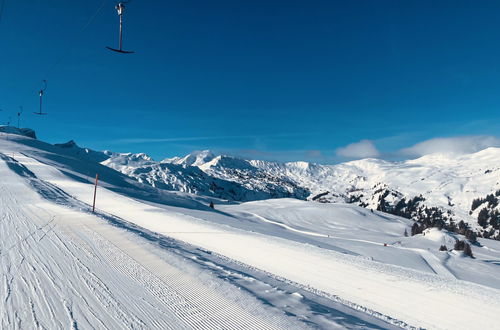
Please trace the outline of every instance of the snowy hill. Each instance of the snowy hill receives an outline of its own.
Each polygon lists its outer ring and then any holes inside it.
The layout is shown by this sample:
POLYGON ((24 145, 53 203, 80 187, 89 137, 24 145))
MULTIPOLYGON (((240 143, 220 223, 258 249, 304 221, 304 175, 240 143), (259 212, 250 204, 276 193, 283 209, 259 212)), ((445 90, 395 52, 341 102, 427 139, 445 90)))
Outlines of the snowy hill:
MULTIPOLYGON (((485 233, 477 221, 478 213, 471 213, 472 200, 482 198, 500 189, 500 148, 489 148, 477 153, 459 156, 451 154, 435 154, 422 157, 418 159, 399 162, 391 162, 375 159, 366 159, 334 165, 322 165, 304 162, 279 163, 255 160, 248 160, 227 156, 216 156, 206 151, 166 160, 160 163, 134 164, 123 167, 112 157, 103 163, 143 182, 169 190, 176 190, 240 201, 247 201, 274 198, 286 198, 290 197, 327 203, 338 202, 353 203, 368 208, 400 215, 424 222, 427 217, 429 223, 424 227, 435 226, 438 220, 455 231, 452 227, 457 226, 461 220, 474 230, 485 233), (170 164, 176 164, 182 166, 174 168, 170 164)), ((491 237, 500 237, 496 225, 486 228, 491 237)))
MULTIPOLYGON (((73 154, 75 156, 87 159, 93 161, 97 162, 101 162, 109 158, 109 155, 104 152, 93 151, 93 150, 86 148, 82 148, 77 145, 75 141, 71 140, 65 143, 57 144, 53 146, 63 149, 67 153, 73 154)), ((137 165, 139 164, 134 164, 137 165)))
POLYGON ((210 161, 216 157, 210 150, 204 150, 202 151, 195 151, 183 157, 176 157, 169 159, 164 159, 161 163, 168 163, 186 166, 198 166, 210 161))
MULTIPOLYGON (((498 326, 500 305, 500 242, 481 238, 472 247, 473 258, 468 257, 460 248, 465 236, 434 228, 406 237, 414 222, 405 218, 344 203, 323 203, 294 199, 273 199, 241 203, 223 203, 211 197, 161 189, 144 184, 102 164, 75 145, 55 146, 21 135, 0 133, 0 242, 0 265, 3 277, 0 317, 1 328, 69 328, 304 329, 308 328, 391 329, 399 328, 466 329, 490 329, 498 326), (91 212, 96 172, 101 179, 97 192, 97 210, 91 212), (208 203, 215 200, 215 209, 208 208, 208 203)), ((216 157, 196 167, 168 163, 158 164, 144 155, 107 154, 110 158, 121 157, 123 166, 141 162, 139 169, 160 166, 158 170, 182 168, 197 171, 221 171, 231 166, 245 173, 264 171, 269 175, 280 167, 289 169, 286 180, 301 172, 317 173, 331 168, 307 163, 277 164, 216 157)), ((370 160, 341 166, 376 163, 374 167, 403 165, 370 160)), ((475 201, 477 205, 494 205, 493 198, 475 201)), ((228 179, 239 172, 225 171, 228 179)))
POLYGON ((27 128, 19 128, 11 126, 1 125, 0 126, 0 132, 24 136, 36 139, 36 134, 34 130, 27 128))

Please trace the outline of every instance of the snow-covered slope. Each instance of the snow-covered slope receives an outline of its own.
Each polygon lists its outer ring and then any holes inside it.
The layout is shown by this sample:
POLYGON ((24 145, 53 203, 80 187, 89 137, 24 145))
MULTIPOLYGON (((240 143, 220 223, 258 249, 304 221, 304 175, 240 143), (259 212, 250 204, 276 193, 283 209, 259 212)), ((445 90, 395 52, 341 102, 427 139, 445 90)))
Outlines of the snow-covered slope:
POLYGON ((282 328, 386 328, 485 329, 494 328, 500 321, 500 282, 499 278, 500 242, 481 239, 472 248, 475 260, 450 246, 464 237, 434 228, 408 238, 403 234, 414 223, 407 219, 347 204, 324 204, 294 199, 277 199, 229 205, 216 203, 215 210, 207 206, 209 199, 201 196, 162 190, 143 184, 81 155, 27 137, 0 134, 0 214, 2 218, 0 234, 2 244, 0 257, 4 284, 0 294, 2 328, 88 328, 282 328), (97 192, 97 213, 89 212, 93 193, 93 175, 98 172, 103 181, 97 192), (438 251, 442 244, 447 246, 445 251, 438 251))
POLYGON ((19 128, 11 126, 1 125, 0 126, 0 132, 24 136, 36 139, 36 135, 35 131, 29 128, 19 128))
MULTIPOLYGON (((268 329, 301 328, 299 322, 265 306, 252 296, 239 290, 223 278, 211 274, 207 265, 186 262, 197 255, 190 252, 188 246, 176 245, 157 237, 144 239, 147 233, 135 231, 109 214, 98 212, 93 214, 88 211, 88 204, 66 193, 53 183, 73 182, 74 187, 85 186, 82 182, 22 154, 30 151, 47 155, 44 150, 23 147, 10 148, 0 142, 0 215, 2 220, 0 224, 0 266, 2 277, 2 289, 0 293, 0 324, 2 329, 91 329, 188 329, 229 328, 236 321, 240 328, 260 327, 268 329), (59 173, 52 183, 38 177, 50 174, 59 173)), ((63 156, 66 161, 58 164, 66 166, 72 161, 63 156)))
MULTIPOLYGON (((57 144, 53 146, 63 149, 67 153, 69 153, 80 158, 84 158, 88 160, 96 162, 100 162, 104 161, 109 158, 110 154, 111 153, 95 151, 87 148, 82 148, 77 145, 75 141, 71 140, 65 143, 57 144)), ((140 166, 141 164, 134 163, 135 166, 140 166)))
POLYGON ((226 199, 244 201, 289 197, 312 200, 320 202, 342 202, 353 203, 371 209, 375 209, 397 214, 423 222, 428 217, 434 226, 436 219, 442 219, 446 226, 455 226, 462 220, 471 228, 479 232, 491 231, 490 237, 500 237, 500 232, 492 226, 483 230, 477 223, 478 213, 471 212, 472 200, 484 197, 500 189, 500 148, 489 148, 470 155, 438 154, 429 155, 418 159, 399 162, 390 162, 377 159, 366 159, 334 165, 322 165, 304 162, 279 163, 255 160, 248 160, 227 156, 216 156, 208 151, 194 153, 181 158, 179 157, 156 163, 120 165, 120 160, 113 157, 107 160, 105 164, 141 181, 162 188, 219 197, 226 199), (172 167, 174 163, 180 167, 172 167))

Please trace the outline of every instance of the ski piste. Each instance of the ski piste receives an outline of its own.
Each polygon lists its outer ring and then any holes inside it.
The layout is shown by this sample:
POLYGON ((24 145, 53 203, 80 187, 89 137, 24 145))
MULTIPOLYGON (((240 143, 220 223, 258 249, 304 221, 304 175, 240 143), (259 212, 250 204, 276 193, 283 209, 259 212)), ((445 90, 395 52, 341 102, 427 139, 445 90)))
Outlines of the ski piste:
POLYGON ((469 327, 493 328, 498 321, 495 311, 500 308, 498 268, 500 245, 498 241, 479 239, 479 246, 473 247, 475 259, 464 257, 460 251, 452 251, 450 245, 461 236, 437 230, 427 230, 424 234, 406 238, 402 233, 413 224, 410 220, 346 204, 328 204, 292 199, 279 199, 241 203, 227 203, 215 199, 215 210, 208 206, 211 197, 161 190, 139 182, 99 163, 56 146, 19 135, 2 133, 0 137, 2 184, 2 266, 5 283, 2 299, 6 308, 2 316, 2 325, 19 324, 19 328, 43 325, 73 324, 83 327, 93 324, 121 327, 183 328, 334 328, 364 328, 419 327, 445 329, 469 327), (100 173, 95 215, 91 213, 95 173, 100 173), (441 252, 438 247, 444 243, 451 251, 441 252))

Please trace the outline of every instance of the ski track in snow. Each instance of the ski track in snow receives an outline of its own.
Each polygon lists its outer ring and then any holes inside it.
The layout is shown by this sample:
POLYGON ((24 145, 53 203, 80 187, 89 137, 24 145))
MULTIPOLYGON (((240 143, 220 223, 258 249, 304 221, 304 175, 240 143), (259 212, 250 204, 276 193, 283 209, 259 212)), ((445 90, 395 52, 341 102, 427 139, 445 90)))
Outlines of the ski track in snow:
POLYGON ((452 279, 456 279, 456 277, 436 256, 428 251, 428 250, 412 248, 408 248, 395 246, 395 248, 402 249, 417 251, 429 267, 434 273, 446 278, 452 279))
MULTIPOLYGON (((359 306, 359 305, 351 303, 343 299, 339 299, 347 305, 357 309, 364 310, 364 311, 381 318, 394 324, 398 324, 398 325, 407 327, 411 327, 411 326, 401 321, 396 320, 391 317, 386 316, 382 314, 375 312, 369 308, 359 306)), ((33 159, 26 157, 26 159, 21 161, 26 165, 30 166, 30 164, 37 164, 37 162, 33 159)), ((321 290, 311 288, 311 292, 316 292, 321 295, 321 290)), ((59 193, 64 195, 64 193, 58 189, 54 189, 59 193)), ((334 298, 336 297, 329 294, 324 295, 328 297, 334 298)), ((41 166, 48 169, 45 165, 40 164, 37 166, 41 166)), ((341 264, 347 265, 344 260, 341 264)), ((22 156, 22 158, 26 156, 22 156)), ((55 196, 51 196, 52 198, 55 196)), ((336 279, 339 280, 339 278, 336 279)))
MULTIPOLYGON (((226 270, 222 259, 254 274, 267 274, 267 282, 283 281, 307 294, 312 293, 370 313, 391 323, 406 327, 413 325, 444 329, 467 328, 490 328, 497 323, 498 290, 455 279, 445 265, 449 261, 440 262, 436 256, 422 249, 403 248, 419 254, 437 276, 409 269, 370 261, 366 258, 325 250, 317 247, 259 233, 245 232, 228 226, 212 224, 183 209, 176 211, 147 206, 139 201, 101 189, 103 195, 100 216, 104 219, 163 246, 166 242, 175 243, 169 238, 150 239, 155 231, 185 242, 182 248, 175 246, 180 256, 187 256, 188 243, 198 247, 210 261, 202 262, 213 271, 226 270), (177 232, 168 231, 173 225, 183 229, 177 232), (311 269, 314 273, 302 271, 301 267, 311 269), (106 199, 113 201, 113 206, 106 199), (246 247, 251 247, 251 254, 246 247)), ((122 245, 122 240, 112 238, 118 232, 108 233, 109 227, 104 229, 92 226, 81 227, 77 230, 68 226, 68 233, 60 230, 70 214, 81 221, 90 217, 85 211, 89 206, 79 200, 87 200, 87 184, 70 180, 55 169, 27 156, 15 156, 21 162, 17 164, 7 162, 11 169, 24 178, 44 197, 59 204, 72 207, 65 213, 52 205, 40 205, 39 211, 48 215, 38 218, 37 228, 16 228, 17 220, 11 221, 10 232, 14 227, 17 238, 2 246, 6 254, 25 246, 26 252, 18 251, 16 265, 2 262, 2 268, 11 271, 32 265, 32 272, 42 266, 29 263, 33 257, 26 248, 36 237, 41 246, 47 246, 46 241, 56 240, 53 236, 64 235, 59 241, 65 248, 48 252, 54 257, 63 252, 80 261, 69 272, 66 265, 54 259, 50 265, 65 274, 85 274, 79 281, 87 285, 65 293, 62 308, 47 312, 60 321, 63 314, 69 325, 74 328, 94 322, 118 327, 138 327, 158 319, 150 315, 160 315, 169 322, 191 326, 203 321, 186 322, 193 314, 189 313, 184 319, 166 309, 143 308, 163 303, 153 294, 159 290, 154 287, 148 288, 137 279, 152 274, 167 287, 181 290, 183 285, 169 283, 153 266, 149 266, 122 245), (80 292, 80 299, 97 299, 101 304, 88 303, 89 310, 80 311, 72 296, 80 292), (100 320, 98 311, 89 312, 92 306, 105 306, 113 311, 108 319, 100 320), (97 263, 107 263, 112 271, 107 272, 88 264, 89 259, 97 263), (121 279, 119 286, 109 281, 111 274, 121 279), (88 246, 88 253, 74 253, 82 246, 88 246), (123 323, 122 313, 132 313, 127 323, 123 323), (129 303, 126 294, 142 297, 129 303), (84 295, 91 290, 100 290, 101 295, 84 295), (35 180, 28 179, 35 174, 39 177, 35 180), (124 291, 124 285, 131 291, 124 291)), ((32 289, 28 300, 19 303, 27 310, 21 317, 18 310, 7 313, 12 325, 30 320, 34 327, 42 327, 48 318, 38 310, 36 289, 32 289)), ((17 279, 12 276, 5 279, 5 297, 11 303, 17 279)), ((190 299, 188 289, 177 302, 187 299, 194 311, 204 305, 190 299)), ((311 236, 317 233, 275 224, 287 230, 311 236)), ((23 283, 42 283, 40 279, 23 278, 23 283)), ((46 294, 46 306, 58 294, 46 294)), ((219 323, 224 329, 224 318, 218 318, 219 323)), ((31 207, 23 211, 36 214, 31 207)), ((345 323, 346 328, 360 325, 345 323)), ((200 262, 199 255, 193 254, 193 258, 200 262)))
POLYGON ((244 294, 237 292, 229 299, 173 267, 158 259, 153 262, 154 257, 130 241, 121 240, 116 228, 105 225, 96 224, 97 218, 69 210, 61 210, 59 206, 47 204, 35 196, 30 196, 33 203, 27 204, 17 197, 33 194, 25 184, 6 172, 6 166, 2 163, 0 169, 6 179, 0 185, 1 234, 3 239, 0 253, 3 285, 0 298, 5 308, 1 315, 0 327, 17 329, 36 328, 80 328, 135 329, 148 328, 171 329, 246 329, 250 328, 267 329, 297 327, 296 323, 277 313, 264 312, 244 294), (146 257, 150 263, 148 268, 137 261, 146 257), (234 297, 249 305, 244 307, 235 303, 234 297))
MULTIPOLYGON (((9 249, 2 249, 2 273, 5 285, 2 293, 5 309, 2 315, 1 328, 56 328, 79 327, 73 316, 81 313, 81 308, 86 310, 85 321, 80 321, 80 326, 110 328, 144 328, 148 325, 140 319, 154 320, 151 316, 138 315, 148 311, 144 306, 134 306, 134 296, 127 297, 132 303, 127 306, 118 301, 112 288, 108 287, 90 266, 96 267, 100 262, 94 258, 94 265, 80 252, 86 250, 74 244, 74 240, 52 228, 50 232, 42 231, 52 220, 40 225, 45 219, 51 216, 38 207, 25 205, 6 189, 2 187, 1 209, 3 214, 2 233, 3 243, 13 236, 15 240, 9 249), (17 261, 19 254, 23 257, 17 261), (29 233, 25 237, 22 233, 29 233)), ((174 316, 170 315, 171 324, 162 322, 161 326, 172 329, 176 323, 174 316)), ((16 195, 26 193, 19 190, 16 195)), ((101 263, 102 270, 107 267, 101 263)))
MULTIPOLYGON (((195 329, 238 329, 295 328, 299 323, 276 313, 266 313, 263 319, 260 309, 247 303, 241 293, 231 291, 232 299, 230 304, 219 297, 212 297, 204 286, 194 286, 189 277, 175 270, 167 271, 163 264, 160 270, 158 264, 146 268, 131 256, 136 246, 126 252, 126 247, 117 248, 114 244, 120 244, 120 239, 111 244, 109 240, 114 234, 107 229, 104 236, 96 231, 95 224, 92 230, 86 226, 66 223, 69 213, 59 216, 65 219, 58 222, 58 234, 54 230, 54 224, 49 231, 41 233, 41 238, 46 237, 48 232, 52 232, 57 240, 72 257, 78 267, 73 266, 73 273, 78 273, 78 278, 98 301, 102 309, 106 309, 107 318, 103 319, 99 317, 99 308, 89 302, 81 288, 74 288, 59 295, 63 305, 50 309, 55 310, 50 319, 59 320, 64 313, 72 329, 84 325, 102 328, 108 328, 111 323, 117 328, 138 328, 153 327, 165 329, 185 327, 195 329), (114 298, 113 292, 84 263, 81 255, 71 252, 70 247, 76 248, 90 259, 106 262, 107 267, 111 266, 133 280, 139 282, 140 287, 158 299, 153 305, 146 298, 142 298, 143 303, 154 309, 154 313, 143 307, 127 303, 129 310, 124 310, 119 300, 114 298), (82 306, 71 299, 71 295, 76 295, 85 301, 86 310, 75 311, 73 306, 82 306), (173 288, 181 289, 187 298, 175 294, 173 288), (239 307, 233 305, 235 299, 240 303, 239 307), (172 287, 164 287, 164 283, 171 283, 172 287), (131 311, 140 311, 136 317, 131 311), (170 310, 173 314, 165 314, 165 310, 170 310), (152 277, 150 273, 155 273, 159 277, 152 277), (72 226, 79 227, 77 233, 72 226), (255 316, 249 318, 248 311, 255 316), (163 303, 163 308, 159 307, 158 303, 163 303), (161 317, 153 317, 160 312, 161 317), (154 314, 145 316, 141 314, 154 314)), ((391 328, 390 324, 371 319, 356 311, 327 300, 323 306, 308 299, 321 300, 320 297, 306 292, 307 298, 302 297, 303 302, 294 302, 298 307, 284 305, 287 314, 303 319, 300 328, 304 328, 310 325, 321 328, 391 328), (336 306, 348 313, 338 312, 327 305, 336 306)), ((4 156, 11 170, 28 179, 30 183, 45 199, 78 209, 88 209, 88 205, 78 202, 58 188, 37 178, 30 170, 14 160, 4 156)), ((289 293, 278 289, 278 293, 293 296, 300 286, 294 288, 287 282, 289 293)), ((226 274, 228 270, 198 257, 194 257, 208 266, 222 269, 226 274)), ((252 291, 251 285, 238 283, 240 288, 252 291)), ((277 305, 270 296, 263 302, 277 305)), ((55 216, 40 228, 44 228, 54 222, 55 216)), ((43 213, 54 208, 43 204, 43 213)), ((58 259, 51 257, 51 262, 58 267, 58 259)), ((260 281, 260 286, 266 286, 273 290, 277 289, 260 281)), ((242 277, 237 273, 228 271, 233 276, 242 277)), ((9 318, 4 324, 13 325, 9 318)), ((19 325, 24 322, 22 316, 19 320, 19 325)), ((256 278, 247 278, 254 283, 256 278)), ((27 237, 35 235, 33 230, 27 237)), ((69 271, 60 269, 63 274, 69 271)), ((6 214, 15 213, 15 209, 6 214)), ((32 219, 29 214, 25 218, 32 219)), ((63 327, 62 323, 55 327, 63 327)))
POLYGON ((331 237, 328 235, 309 231, 301 230, 294 228, 291 226, 275 221, 265 218, 257 214, 253 213, 247 213, 249 214, 256 218, 268 223, 270 223, 281 227, 291 231, 307 235, 319 237, 331 237))
MULTIPOLYGON (((445 267, 437 257, 428 251, 423 249, 401 247, 393 244, 386 247, 409 250, 417 252, 432 271, 433 272, 444 277, 454 279, 456 278, 448 268, 445 267)), ((270 223, 291 231, 313 236, 327 238, 338 239, 350 241, 366 243, 375 245, 380 246, 382 243, 378 242, 366 240, 345 238, 333 235, 301 230, 280 222, 271 220, 254 213, 248 213, 250 215, 265 222, 270 223)))

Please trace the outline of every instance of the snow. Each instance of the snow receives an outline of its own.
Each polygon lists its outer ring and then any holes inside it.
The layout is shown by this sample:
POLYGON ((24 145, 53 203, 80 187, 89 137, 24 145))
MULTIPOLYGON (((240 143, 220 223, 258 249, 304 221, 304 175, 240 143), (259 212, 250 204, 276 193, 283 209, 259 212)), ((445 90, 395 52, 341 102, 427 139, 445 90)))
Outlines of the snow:
POLYGON ((230 286, 222 280, 192 265, 186 265, 184 259, 170 253, 165 253, 113 226, 96 216, 53 200, 51 196, 41 194, 42 188, 38 185, 38 193, 33 188, 34 184, 46 185, 14 159, 3 154, 0 162, 1 190, 0 207, 2 219, 0 232, 2 239, 1 255, 2 285, 0 296, 2 303, 0 327, 17 329, 36 328, 129 328, 188 329, 247 328, 251 327, 270 328, 298 327, 298 322, 266 307, 255 298, 230 286))
MULTIPOLYGON (((311 199, 320 194, 322 202, 346 202, 355 197, 368 208, 377 208, 380 189, 387 189, 396 193, 397 197, 391 199, 395 203, 402 198, 410 199, 422 195, 425 199, 424 205, 431 207, 437 206, 446 211, 450 210, 456 222, 463 220, 473 228, 477 228, 477 212, 469 214, 473 198, 483 197, 500 189, 500 168, 497 164, 500 160, 500 148, 489 148, 479 152, 465 155, 447 154, 431 154, 417 159, 400 162, 392 162, 371 158, 334 165, 322 165, 304 162, 279 163, 256 160, 247 160, 222 155, 217 157, 211 156, 195 162, 184 160, 197 158, 197 153, 180 158, 177 163, 187 167, 195 167, 200 169, 212 179, 221 179, 227 183, 220 188, 243 192, 238 194, 223 194, 218 196, 197 188, 203 179, 195 180, 180 187, 167 187, 167 189, 185 191, 228 199, 246 201, 288 197, 303 199, 311 199)), ((145 182, 148 175, 155 178, 154 185, 159 186, 158 181, 170 182, 173 174, 167 169, 163 172, 142 167, 141 180, 145 182)), ((105 164, 135 177, 140 177, 133 173, 132 168, 138 170, 134 166, 124 169, 117 168, 111 159, 105 164)))
POLYGON ((116 165, 112 157, 104 164, 138 179, 137 180, 170 190, 176 190, 238 201, 247 201, 289 197, 310 200, 321 194, 320 202, 348 202, 352 198, 358 199, 357 203, 376 210, 379 201, 380 189, 393 191, 398 197, 388 197, 392 203, 396 203, 402 198, 410 199, 422 195, 425 199, 424 204, 429 207, 439 207, 445 211, 449 210, 456 223, 462 220, 468 223, 473 228, 479 228, 477 222, 477 212, 469 214, 473 198, 483 197, 500 189, 500 148, 489 148, 476 153, 464 155, 442 153, 427 155, 417 159, 398 162, 392 162, 371 158, 334 165, 322 165, 304 162, 281 163, 256 160, 248 160, 222 155, 216 157, 208 151, 192 153, 186 156, 164 161, 170 164, 182 165, 183 169, 174 172, 168 167, 159 168, 150 165, 130 164, 125 167, 116 165), (189 175, 189 170, 194 171, 200 169, 205 175, 200 174, 191 181, 176 185, 171 183, 189 175), (219 179, 224 182, 217 186, 217 191, 204 188, 203 181, 219 179))
MULTIPOLYGON (((10 136, 9 142, 0 135, 0 149, 3 154, 0 164, 1 190, 9 192, 1 195, 3 216, 8 218, 0 235, 13 238, 29 237, 17 247, 3 253, 13 254, 8 258, 2 258, 2 267, 8 287, 0 298, 9 295, 3 315, 3 325, 32 322, 55 328, 62 319, 67 325, 75 321, 83 326, 100 323, 120 327, 242 328, 251 324, 256 328, 271 327, 284 328, 305 327, 309 324, 322 328, 347 327, 417 327, 441 329, 479 329, 494 328, 500 320, 500 282, 499 278, 500 242, 480 239, 479 245, 473 246, 474 260, 454 251, 438 251, 440 244, 450 245, 461 236, 432 229, 413 237, 405 237, 403 233, 410 228, 412 221, 348 204, 324 204, 293 199, 277 199, 236 204, 225 204, 215 200, 215 211, 207 207, 210 198, 188 194, 160 191, 140 184, 108 168, 31 139, 10 136), (92 178, 97 171, 103 181, 97 192, 97 215, 88 214, 93 191, 92 178), (12 270, 19 264, 25 268, 24 281, 13 275, 12 270), (328 307, 326 312, 315 312, 313 306, 320 303, 328 307), (27 227, 23 232, 16 235, 17 221, 27 227), (37 306, 50 306, 42 310, 54 311, 52 319, 37 306), (40 279, 35 269, 42 269, 47 278, 40 279), (27 306, 36 306, 24 314, 17 312, 27 306), (200 300, 195 297, 206 295, 213 298, 200 300), (79 286, 69 291, 70 283, 79 286), (14 299, 8 292, 17 292, 14 299)), ((376 171, 389 163, 369 161, 376 171)), ((296 168, 311 172, 313 167, 297 164, 296 168)))
POLYGON ((186 166, 199 166, 211 161, 216 157, 210 150, 205 150, 201 151, 195 151, 189 154, 184 157, 176 157, 169 159, 164 159, 161 163, 169 163, 186 166))
POLYGON ((34 130, 27 128, 19 128, 11 126, 1 125, 0 126, 0 132, 24 136, 36 139, 36 134, 34 130))

